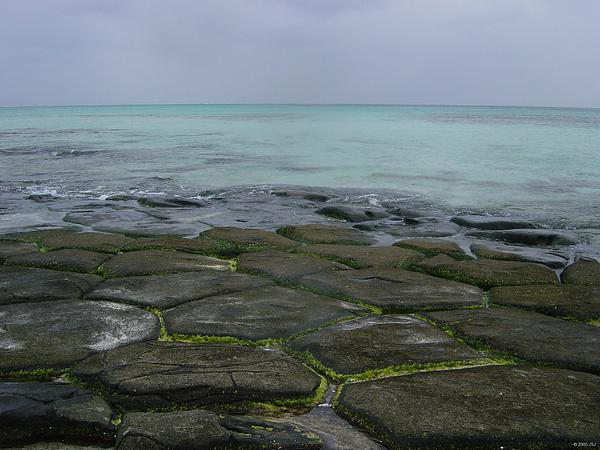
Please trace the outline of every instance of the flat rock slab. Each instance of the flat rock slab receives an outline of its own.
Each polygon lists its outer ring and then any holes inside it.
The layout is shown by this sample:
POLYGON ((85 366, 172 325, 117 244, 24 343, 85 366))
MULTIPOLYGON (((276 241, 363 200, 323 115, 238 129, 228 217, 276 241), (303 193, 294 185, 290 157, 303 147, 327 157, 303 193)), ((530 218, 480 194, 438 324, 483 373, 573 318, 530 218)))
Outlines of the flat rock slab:
POLYGON ((156 250, 175 250, 194 253, 229 256, 222 251, 224 246, 219 244, 213 240, 208 238, 186 238, 175 236, 162 236, 153 238, 138 238, 123 247, 123 251, 156 250))
POLYGON ((463 250, 456 241, 441 239, 429 238, 431 239, 409 239, 398 241, 393 245, 400 247, 416 250, 428 256, 435 256, 441 254, 447 254, 459 260, 468 259, 472 259, 467 255, 465 254, 463 250))
POLYGON ((572 233, 555 230, 541 229, 513 229, 511 230, 499 230, 471 231, 466 235, 478 238, 484 238, 528 245, 571 245, 577 243, 577 238, 572 233))
POLYGON ((422 364, 474 359, 484 357, 481 353, 460 343, 436 327, 414 317, 406 315, 385 315, 374 317, 369 317, 342 323, 294 339, 288 343, 294 350, 308 352, 325 365, 338 373, 348 375, 391 366, 422 364))
POLYGON ((320 377, 310 369, 278 350, 247 347, 238 345, 210 344, 199 345, 171 342, 149 342, 136 344, 95 355, 75 365, 73 369, 74 375, 106 386, 111 400, 126 408, 141 409, 167 407, 173 404, 185 404, 204 405, 252 400, 261 401, 313 396, 320 383, 320 377))
POLYGON ((349 270, 350 268, 342 264, 324 259, 315 257, 267 250, 262 252, 241 254, 237 260, 237 269, 246 272, 263 274, 276 279, 281 280, 294 281, 305 275, 320 272, 329 272, 339 270, 349 270))
POLYGON ((116 253, 125 245, 133 240, 132 238, 117 234, 85 232, 77 232, 70 230, 58 229, 60 230, 50 230, 30 232, 18 233, 11 235, 12 239, 24 242, 37 242, 44 248, 48 250, 57 250, 70 248, 74 248, 99 252, 116 253))
POLYGON ((188 450, 192 448, 201 449, 321 449, 321 441, 317 436, 289 423, 270 421, 244 416, 219 415, 213 412, 198 409, 163 413, 129 413, 124 415, 118 434, 117 450, 188 450))
POLYGON ((112 258, 109 254, 76 249, 63 249, 49 252, 38 252, 12 256, 6 258, 5 264, 10 265, 17 265, 31 267, 36 267, 66 271, 72 271, 86 273, 95 273, 100 265, 112 258))
POLYGON ((588 260, 580 260, 565 268, 561 275, 561 278, 564 283, 589 286, 600 287, 600 262, 588 260))
POLYGON ((535 368, 524 366, 488 366, 469 369, 429 372, 345 385, 336 405, 336 410, 350 421, 369 428, 391 448, 426 448, 431 449, 466 448, 572 448, 574 442, 596 442, 600 436, 600 420, 597 415, 600 404, 600 377, 590 374, 561 369, 535 368))
POLYGON ((418 262, 416 266, 432 275, 475 285, 485 289, 496 286, 542 284, 558 284, 558 279, 554 271, 544 265, 516 261, 486 260, 458 261, 446 255, 440 255, 418 262))
POLYGON ((505 307, 447 311, 425 313, 428 317, 440 324, 448 327, 471 340, 485 344, 502 351, 507 351, 523 359, 570 368, 600 373, 600 328, 591 325, 562 320, 540 313, 505 307))
POLYGON ((373 239, 366 234, 356 229, 337 227, 328 225, 312 224, 307 225, 289 226, 278 229, 277 233, 290 239, 304 243, 317 244, 364 245, 369 245, 373 243, 373 239))
POLYGON ((464 216, 456 216, 449 219, 453 222, 464 227, 475 228, 486 230, 497 230, 520 229, 535 229, 537 225, 525 219, 506 217, 484 216, 470 215, 466 215, 464 216))
POLYGON ((14 266, 0 267, 0 305, 13 303, 34 302, 53 300, 81 298, 83 294, 89 290, 102 280, 101 277, 89 274, 82 274, 56 271, 44 269, 18 267, 14 266))
POLYGON ((207 206, 208 202, 198 199, 177 197, 173 196, 149 196, 147 197, 141 197, 137 199, 138 203, 144 206, 150 207, 171 208, 194 208, 207 206))
POLYGON ((482 304, 482 292, 479 288, 465 284, 446 280, 415 272, 398 269, 378 269, 349 270, 330 272, 319 272, 300 277, 298 283, 328 295, 359 300, 380 307, 387 312, 404 312, 425 309, 438 309, 455 308, 465 306, 477 306, 482 304))
POLYGON ((335 260, 343 264, 356 268, 381 267, 381 266, 396 267, 404 267, 414 263, 424 258, 422 254, 413 250, 391 246, 381 247, 342 245, 320 244, 310 244, 298 248, 296 252, 323 257, 335 260))
POLYGON ((0 371, 43 368, 63 368, 94 353, 143 340, 157 339, 159 334, 159 322, 157 317, 147 311, 131 306, 108 302, 90 302, 71 300, 57 300, 52 302, 24 303, 0 306, 0 371))
POLYGON ((221 227, 208 230, 200 234, 199 238, 208 238, 230 247, 231 254, 237 254, 254 251, 259 251, 267 249, 287 250, 298 246, 298 243, 274 232, 266 231, 255 229, 247 229, 231 227, 221 227))
POLYGON ((536 248, 508 245, 504 243, 488 244, 474 243, 471 247, 471 251, 479 258, 513 261, 531 262, 545 265, 554 269, 559 269, 565 267, 568 261, 568 256, 559 254, 554 252, 536 248))
POLYGON ((100 272, 107 277, 120 277, 141 275, 168 274, 172 273, 197 271, 209 269, 218 270, 229 270, 229 262, 206 256, 176 251, 145 250, 143 251, 129 252, 117 255, 101 266, 100 272))
MULTIPOLYGON (((385 225, 380 228, 376 226, 373 231, 377 230, 385 232, 393 236, 402 237, 421 238, 432 238, 453 236, 460 232, 460 226, 452 222, 435 217, 421 217, 417 218, 404 218, 405 225, 385 225)), ((362 224, 356 226, 358 227, 362 225, 362 224)))
POLYGON ((19 242, 3 241, 0 240, 0 264, 8 257, 30 253, 38 251, 38 247, 34 244, 30 243, 19 242))
POLYGON ((390 216, 383 208, 371 208, 342 206, 327 206, 314 211, 318 214, 335 219, 355 223, 376 220, 390 216))
POLYGON ((514 306, 537 311, 546 314, 562 317, 571 317, 581 320, 600 319, 600 288, 584 286, 568 285, 553 286, 549 285, 533 285, 531 286, 510 286, 493 288, 489 292, 489 303, 510 306, 514 306))
POLYGON ((24 445, 45 440, 77 444, 89 443, 111 445, 114 441, 115 430, 111 422, 112 410, 106 402, 89 391, 78 387, 59 383, 43 382, 38 383, 20 382, 2 382, 0 386, 0 443, 1 447, 24 445))
POLYGON ((90 292, 86 295, 86 299, 113 301, 143 306, 149 306, 161 309, 170 308, 194 300, 226 293, 250 289, 271 284, 270 280, 260 277, 220 270, 207 270, 164 275, 139 276, 108 279, 99 284, 90 292))
POLYGON ((328 322, 367 313, 368 310, 346 302, 308 292, 273 286, 267 286, 210 297, 195 301, 167 310, 164 314, 166 329, 170 333, 197 335, 232 336, 243 339, 257 340, 271 338, 284 338, 322 325, 328 322))

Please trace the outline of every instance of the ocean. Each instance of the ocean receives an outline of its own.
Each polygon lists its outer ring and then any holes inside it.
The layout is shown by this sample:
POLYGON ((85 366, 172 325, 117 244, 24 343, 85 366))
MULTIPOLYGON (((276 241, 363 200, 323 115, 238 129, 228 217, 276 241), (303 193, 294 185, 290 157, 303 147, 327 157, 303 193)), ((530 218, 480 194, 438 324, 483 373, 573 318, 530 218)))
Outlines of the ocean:
POLYGON ((328 187, 428 203, 453 213, 469 212, 525 216, 556 226, 576 228, 600 228, 600 109, 509 107, 343 105, 130 105, 126 106, 0 107, 0 200, 3 214, 22 214, 49 206, 31 200, 31 194, 60 199, 103 199, 114 194, 182 194, 193 196, 205 191, 234 186, 251 188, 283 185, 328 187))

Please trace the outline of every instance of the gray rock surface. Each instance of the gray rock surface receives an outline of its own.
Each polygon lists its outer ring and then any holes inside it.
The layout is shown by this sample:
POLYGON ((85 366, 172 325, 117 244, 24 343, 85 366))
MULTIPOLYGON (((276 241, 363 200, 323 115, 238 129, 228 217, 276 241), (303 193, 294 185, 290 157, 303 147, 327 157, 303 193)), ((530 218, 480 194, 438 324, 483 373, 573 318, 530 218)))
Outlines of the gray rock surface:
POLYGON ((18 242, 4 241, 0 240, 0 263, 4 262, 4 260, 8 257, 30 253, 39 251, 36 245, 31 243, 18 242))
POLYGON ((436 449, 459 448, 573 448, 574 442, 597 442, 600 436, 600 420, 597 413, 600 406, 600 376, 560 369, 536 368, 524 366, 488 366, 478 368, 422 373, 345 385, 336 405, 336 410, 349 420, 370 429, 391 448, 423 448, 436 449))
POLYGON ((556 230, 542 229, 514 229, 510 230, 471 231, 466 235, 478 238, 484 238, 528 245, 571 245, 577 242, 576 236, 569 232, 556 230))
POLYGON ((369 317, 342 323, 294 339, 287 344, 297 351, 307 351, 326 366, 341 374, 353 374, 393 366, 434 363, 482 358, 482 354, 460 343, 436 327, 414 317, 406 315, 382 315, 384 316, 369 317))
POLYGON ((378 208, 351 207, 349 206, 333 206, 326 206, 315 211, 318 214, 335 219, 342 220, 348 222, 356 223, 380 219, 389 216, 384 209, 378 208))
POLYGON ((43 368, 63 368, 94 353, 143 340, 157 339, 159 332, 159 322, 157 317, 146 311, 131 306, 108 302, 91 302, 72 300, 56 300, 51 302, 23 303, 0 306, 0 371, 43 368))
POLYGON ((297 242, 286 238, 274 232, 255 229, 247 229, 232 227, 219 227, 205 231, 199 235, 200 238, 208 238, 219 242, 228 244, 237 254, 246 252, 270 249, 286 250, 298 246, 297 242))
POLYGON ((149 207, 174 208, 197 208, 206 206, 208 203, 202 200, 190 198, 186 198, 170 196, 149 196, 147 197, 141 197, 136 200, 142 205, 149 207))
POLYGON ((520 246, 508 245, 504 243, 490 244, 475 243, 471 245, 471 250, 477 257, 481 258, 501 260, 529 262, 545 265, 554 269, 559 269, 565 267, 568 261, 568 256, 560 254, 557 252, 536 248, 520 246))
POLYGON ((117 234, 82 232, 76 232, 72 230, 64 229, 18 233, 9 236, 13 239, 24 242, 37 242, 44 248, 48 250, 57 250, 69 248, 75 248, 79 249, 99 252, 116 253, 125 245, 133 240, 132 238, 117 234))
POLYGON ((111 422, 112 410, 106 402, 89 391, 78 387, 59 383, 1 382, 0 387, 0 447, 19 446, 43 440, 80 444, 88 443, 110 445, 114 442, 115 429, 111 422))
POLYGON ((535 229, 536 227, 534 223, 525 219, 509 217, 481 216, 473 215, 466 215, 462 216, 456 216, 451 218, 450 220, 455 223, 465 227, 487 230, 497 230, 520 229, 535 229))
POLYGON ((446 237, 456 235, 460 230, 460 226, 443 218, 433 217, 421 217, 417 218, 405 218, 405 224, 401 225, 385 225, 377 230, 382 231, 397 237, 429 238, 446 237))
POLYGON ((75 365, 73 369, 73 374, 86 380, 99 383, 107 388, 111 400, 125 408, 136 409, 160 408, 180 404, 206 405, 250 400, 267 401, 310 396, 314 394, 320 383, 320 377, 310 369, 278 350, 257 348, 237 345, 213 344, 202 344, 198 345, 172 342, 149 342, 131 345, 95 355, 75 365))
POLYGON ((134 240, 123 247, 123 251, 156 250, 175 250, 193 253, 197 253, 211 255, 216 255, 231 256, 228 254, 224 254, 224 247, 211 239, 205 238, 184 238, 176 236, 161 236, 152 238, 139 238, 134 240))
POLYGON ((364 268, 376 266, 399 267, 404 267, 416 262, 424 258, 422 254, 416 251, 392 246, 363 246, 320 244, 309 244, 298 248, 296 252, 328 258, 355 268, 364 268))
POLYGON ((565 268, 561 275, 562 281, 567 284, 572 284, 589 286, 600 287, 600 262, 591 260, 580 260, 565 268))
POLYGON ((36 267, 66 271, 72 271, 86 273, 95 273, 102 264, 111 258, 109 254, 76 249, 63 249, 49 252, 37 252, 11 256, 6 258, 5 264, 10 265, 17 265, 31 267, 36 267))
POLYGON ((346 302, 308 292, 295 290, 274 286, 266 286, 214 296, 187 303, 166 311, 164 315, 166 328, 169 333, 200 335, 231 336, 243 339, 257 340, 271 338, 285 338, 309 329, 316 328, 328 322, 366 313, 368 310, 346 302))
POLYGON ((424 239, 407 239, 398 241, 393 245, 400 247, 416 250, 428 256, 435 256, 441 254, 447 254, 458 260, 467 259, 472 259, 464 253, 463 249, 459 246, 457 242, 452 240, 431 238, 429 239, 422 238, 424 239))
POLYGON ((469 339, 515 355, 521 358, 536 362, 574 369, 600 373, 600 328, 591 325, 563 320, 535 312, 506 307, 433 312, 424 314, 439 324, 449 327, 459 334, 469 339))
POLYGON ((277 230, 277 233, 290 239, 304 243, 319 244, 361 245, 371 245, 374 241, 370 236, 356 229, 337 227, 328 225, 312 224, 308 225, 290 226, 283 227, 277 230))

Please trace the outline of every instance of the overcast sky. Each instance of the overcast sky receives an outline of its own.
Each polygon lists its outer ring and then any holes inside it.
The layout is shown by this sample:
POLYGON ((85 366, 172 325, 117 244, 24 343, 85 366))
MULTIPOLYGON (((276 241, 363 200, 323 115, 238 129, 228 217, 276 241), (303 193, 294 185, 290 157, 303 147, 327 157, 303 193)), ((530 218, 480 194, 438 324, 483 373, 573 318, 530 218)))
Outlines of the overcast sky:
POLYGON ((0 0, 0 105, 122 104, 137 103, 374 103, 576 106, 600 107, 600 0, 0 0))

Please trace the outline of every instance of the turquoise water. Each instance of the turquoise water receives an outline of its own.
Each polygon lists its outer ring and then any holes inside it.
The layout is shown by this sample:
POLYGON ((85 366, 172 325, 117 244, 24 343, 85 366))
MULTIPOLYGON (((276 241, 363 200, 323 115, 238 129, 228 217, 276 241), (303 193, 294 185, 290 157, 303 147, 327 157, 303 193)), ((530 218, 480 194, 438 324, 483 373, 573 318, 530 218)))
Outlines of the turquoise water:
POLYGON ((182 189, 189 191, 234 185, 281 184, 392 190, 456 210, 492 211, 556 219, 580 226, 600 223, 600 109, 495 107, 411 106, 195 105, 48 107, 0 108, 0 178, 3 192, 49 192, 57 195, 98 197, 115 193, 140 191, 157 192, 182 189))

